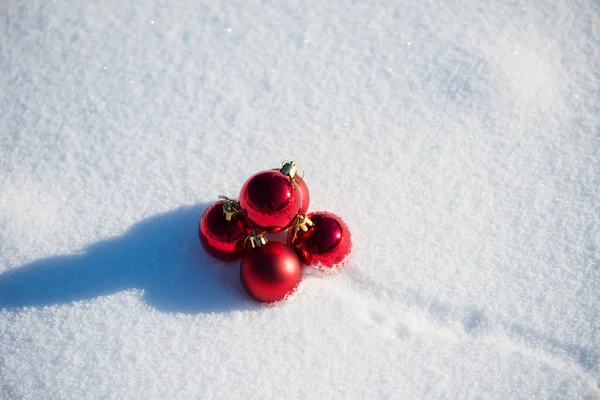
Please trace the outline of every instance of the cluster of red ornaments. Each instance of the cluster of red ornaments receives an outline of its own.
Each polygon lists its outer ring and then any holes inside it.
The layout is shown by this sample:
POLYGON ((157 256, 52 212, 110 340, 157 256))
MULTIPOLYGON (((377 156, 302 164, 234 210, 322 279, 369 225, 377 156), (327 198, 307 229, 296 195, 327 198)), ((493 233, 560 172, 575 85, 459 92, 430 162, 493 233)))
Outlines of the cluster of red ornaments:
POLYGON ((310 200, 308 188, 303 178, 298 175, 298 167, 292 162, 285 162, 281 168, 256 173, 245 182, 240 192, 239 201, 221 196, 221 200, 208 207, 200 219, 199 236, 203 247, 211 256, 224 261, 231 261, 242 257, 240 268, 240 279, 243 287, 250 296, 261 302, 272 302, 282 300, 296 290, 302 278, 304 264, 330 269, 341 265, 350 253, 352 245, 350 232, 346 224, 336 215, 322 211, 307 214, 310 200), (268 241, 265 234, 279 232, 288 229, 286 243, 268 241))

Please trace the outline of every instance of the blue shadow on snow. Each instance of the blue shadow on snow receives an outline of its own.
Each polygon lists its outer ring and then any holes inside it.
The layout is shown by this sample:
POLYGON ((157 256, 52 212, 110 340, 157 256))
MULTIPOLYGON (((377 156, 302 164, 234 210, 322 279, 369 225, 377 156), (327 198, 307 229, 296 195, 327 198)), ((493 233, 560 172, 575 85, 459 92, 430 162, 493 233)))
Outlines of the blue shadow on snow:
POLYGON ((197 228, 200 217, 209 204, 205 203, 177 209, 153 216, 134 225, 126 232, 120 236, 100 241, 85 248, 79 254, 55 256, 38 260, 0 274, 0 308, 12 309, 27 306, 39 307, 92 299, 130 289, 143 289, 143 300, 159 311, 189 313, 223 312, 252 307, 239 282, 238 262, 225 264, 212 258, 205 253, 198 240, 197 228))

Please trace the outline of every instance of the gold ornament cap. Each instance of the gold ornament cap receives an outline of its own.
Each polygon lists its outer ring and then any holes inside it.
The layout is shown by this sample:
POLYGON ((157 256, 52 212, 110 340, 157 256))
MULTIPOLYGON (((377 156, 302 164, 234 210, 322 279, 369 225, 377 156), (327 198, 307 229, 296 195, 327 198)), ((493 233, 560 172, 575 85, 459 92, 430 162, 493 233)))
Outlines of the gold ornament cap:
POLYGON ((287 176, 288 176, 293 180, 296 175, 298 171, 298 167, 296 165, 294 161, 285 161, 280 169, 280 172, 287 176))
POLYGON ((298 237, 299 231, 307 232, 314 224, 312 220, 310 220, 306 214, 298 214, 294 221, 293 229, 293 234, 292 238, 291 243, 295 243, 298 237))
POLYGON ((227 221, 231 221, 236 214, 240 211, 239 205, 237 202, 231 201, 227 201, 223 206, 223 213, 227 221))
POLYGON ((305 232, 306 232, 315 224, 308 217, 306 214, 299 214, 296 218, 295 225, 295 229, 297 230, 301 230, 305 232))
POLYGON ((240 212, 240 207, 239 202, 226 196, 220 194, 219 198, 226 200, 226 201, 223 206, 223 214, 225 217, 227 221, 231 221, 234 217, 236 214, 240 212))
POLYGON ((268 243, 268 241, 264 233, 262 232, 258 232, 253 230, 246 238, 244 241, 244 247, 248 249, 252 249, 263 246, 264 245, 268 243))

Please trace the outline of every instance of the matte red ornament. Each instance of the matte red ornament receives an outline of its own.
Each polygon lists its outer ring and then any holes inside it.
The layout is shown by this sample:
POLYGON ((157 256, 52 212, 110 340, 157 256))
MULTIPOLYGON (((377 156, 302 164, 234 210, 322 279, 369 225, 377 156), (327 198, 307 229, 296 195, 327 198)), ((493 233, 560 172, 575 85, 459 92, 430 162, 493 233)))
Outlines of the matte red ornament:
POLYGON ((306 231, 302 230, 298 224, 289 231, 287 240, 288 246, 292 247, 297 253, 304 263, 317 266, 330 268, 338 266, 343 263, 350 253, 352 248, 351 234, 348 227, 341 218, 331 213, 321 211, 308 214, 307 217, 312 222, 312 226, 305 226, 306 231))
POLYGON ((292 222, 301 209, 302 199, 298 184, 292 181, 292 178, 277 170, 270 170, 257 173, 250 177, 244 184, 240 193, 240 205, 245 219, 255 228, 268 232, 278 232, 288 227, 292 222))
POLYGON ((200 241, 205 250, 212 256, 218 259, 225 261, 235 260, 244 254, 243 239, 245 237, 243 220, 240 215, 229 220, 225 217, 223 207, 229 200, 222 200, 213 204, 206 209, 201 218, 199 224, 199 235, 200 241))
POLYGON ((269 242, 264 245, 252 249, 245 254, 241 262, 240 275, 241 283, 248 294, 256 300, 262 302, 273 302, 282 300, 296 290, 302 278, 302 268, 300 260, 294 251, 283 243, 275 242, 269 242))

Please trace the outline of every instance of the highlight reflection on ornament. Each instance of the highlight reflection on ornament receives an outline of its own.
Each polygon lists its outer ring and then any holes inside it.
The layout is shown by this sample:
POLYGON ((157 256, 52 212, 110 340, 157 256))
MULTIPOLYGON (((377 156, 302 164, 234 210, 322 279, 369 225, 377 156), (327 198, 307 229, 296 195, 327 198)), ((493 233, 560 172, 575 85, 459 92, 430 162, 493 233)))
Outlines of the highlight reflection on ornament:
POLYGON ((306 214, 308 210, 310 202, 310 194, 307 186, 305 180, 301 177, 297 175, 296 176, 295 178, 294 178, 298 185, 301 196, 302 201, 301 202, 301 207, 299 213, 300 214, 306 214))

